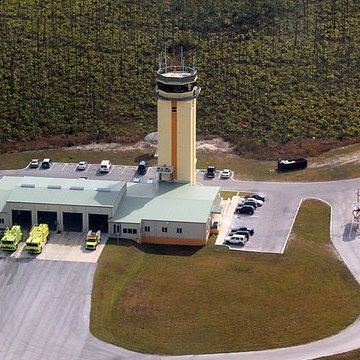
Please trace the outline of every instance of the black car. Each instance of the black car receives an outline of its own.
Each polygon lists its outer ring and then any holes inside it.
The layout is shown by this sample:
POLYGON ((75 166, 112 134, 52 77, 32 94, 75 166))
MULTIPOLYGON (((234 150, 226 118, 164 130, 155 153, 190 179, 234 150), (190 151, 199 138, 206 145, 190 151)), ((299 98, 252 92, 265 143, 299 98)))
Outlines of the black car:
POLYGON ((247 231, 250 235, 251 236, 255 235, 254 234, 254 228, 245 226, 240 226, 242 227, 239 227, 231 229, 231 233, 236 233, 238 231, 247 231))
POLYGON ((265 195, 261 193, 253 193, 255 194, 251 194, 244 197, 247 198, 252 198, 260 200, 264 202, 265 202, 265 195))
POLYGON ((215 176, 216 170, 215 166, 209 166, 207 167, 206 176, 208 178, 214 178, 215 176))
POLYGON ((244 230, 245 231, 241 231, 231 232, 230 231, 229 236, 237 235, 241 235, 245 236, 246 239, 249 240, 250 234, 249 232, 244 230))
POLYGON ((249 205, 253 207, 255 209, 256 209, 258 205, 255 201, 250 199, 246 199, 244 203, 241 205, 249 205))
POLYGON ((42 161, 41 166, 41 168, 44 169, 49 169, 51 167, 52 161, 51 159, 47 158, 46 158, 42 161))
POLYGON ((147 165, 145 161, 140 161, 140 162, 137 169, 137 173, 140 175, 145 175, 147 171, 147 165))
POLYGON ((236 207, 235 212, 235 213, 240 214, 246 214, 253 215, 254 211, 255 211, 253 206, 249 205, 243 205, 236 207))

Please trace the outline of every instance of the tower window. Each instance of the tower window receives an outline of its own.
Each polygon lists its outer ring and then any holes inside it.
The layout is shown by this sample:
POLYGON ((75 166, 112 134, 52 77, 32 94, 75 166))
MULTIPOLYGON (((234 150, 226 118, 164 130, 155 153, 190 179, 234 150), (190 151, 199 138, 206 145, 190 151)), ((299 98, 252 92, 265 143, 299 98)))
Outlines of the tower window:
POLYGON ((168 233, 167 232, 167 227, 162 227, 162 232, 168 233))
POLYGON ((182 228, 177 228, 177 234, 182 234, 182 228))
POLYGON ((177 112, 177 107, 172 107, 172 112, 177 112))

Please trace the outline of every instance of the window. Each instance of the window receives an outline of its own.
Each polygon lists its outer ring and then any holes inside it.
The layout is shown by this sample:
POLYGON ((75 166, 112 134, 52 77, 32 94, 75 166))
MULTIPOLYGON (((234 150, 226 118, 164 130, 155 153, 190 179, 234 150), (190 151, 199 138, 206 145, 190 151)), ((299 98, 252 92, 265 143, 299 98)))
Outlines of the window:
POLYGON ((145 226, 144 229, 145 232, 150 232, 150 226, 145 226))
POLYGON ((123 231, 124 234, 128 233, 128 229, 126 228, 124 228, 123 231))
POLYGON ((2 218, 0 218, 0 224, 4 224, 4 219, 2 218))
POLYGON ((177 107, 172 107, 172 112, 177 112, 177 107))
POLYGON ((163 233, 167 233, 167 229, 168 231, 167 227, 162 227, 162 231, 163 233))
POLYGON ((133 234, 137 234, 137 229, 134 229, 132 230, 133 234))
POLYGON ((177 234, 182 234, 182 228, 177 228, 177 234))
POLYGON ((121 226, 118 224, 114 224, 113 227, 113 232, 116 233, 120 233, 121 231, 121 226))

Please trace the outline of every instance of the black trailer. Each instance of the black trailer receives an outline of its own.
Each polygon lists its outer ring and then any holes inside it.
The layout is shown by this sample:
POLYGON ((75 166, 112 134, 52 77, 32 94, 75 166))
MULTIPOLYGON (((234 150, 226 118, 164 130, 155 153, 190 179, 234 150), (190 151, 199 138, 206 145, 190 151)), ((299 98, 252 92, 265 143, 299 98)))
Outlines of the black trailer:
POLYGON ((305 169, 307 166, 307 159, 303 158, 298 158, 294 159, 278 160, 278 170, 281 171, 287 171, 292 170, 305 169))

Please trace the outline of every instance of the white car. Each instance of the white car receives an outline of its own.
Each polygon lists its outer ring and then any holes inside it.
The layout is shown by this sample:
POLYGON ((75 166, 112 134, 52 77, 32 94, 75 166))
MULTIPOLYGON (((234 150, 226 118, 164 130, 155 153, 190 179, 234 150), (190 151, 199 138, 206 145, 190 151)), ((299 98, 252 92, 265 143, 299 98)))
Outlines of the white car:
POLYGON ((226 244, 233 244, 237 245, 244 246, 245 244, 248 240, 245 235, 240 235, 236 234, 234 235, 225 237, 224 242, 226 244))
POLYGON ((39 164, 39 160, 37 159, 32 159, 29 165, 30 168, 38 168, 40 163, 39 164))
POLYGON ((258 208, 259 207, 263 206, 264 203, 265 202, 256 198, 248 197, 250 198, 246 198, 245 202, 247 200, 251 200, 255 202, 258 208))
POLYGON ((220 178, 223 179, 229 179, 231 175, 231 170, 229 169, 224 169, 221 174, 220 178))
POLYGON ((88 163, 84 161, 80 161, 77 166, 77 170, 84 170, 86 169, 88 164, 86 164, 88 163))

